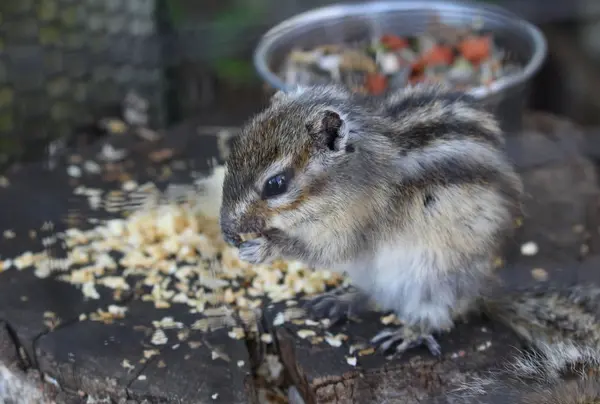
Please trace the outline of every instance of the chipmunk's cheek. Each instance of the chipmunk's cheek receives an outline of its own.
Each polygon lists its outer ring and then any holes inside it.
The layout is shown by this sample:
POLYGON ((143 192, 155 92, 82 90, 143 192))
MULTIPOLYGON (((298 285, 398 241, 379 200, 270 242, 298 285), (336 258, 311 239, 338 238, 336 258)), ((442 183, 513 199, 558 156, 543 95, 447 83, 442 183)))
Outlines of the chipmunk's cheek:
POLYGON ((267 220, 266 227, 267 229, 272 228, 277 228, 282 229, 287 227, 287 223, 286 222, 282 216, 278 214, 274 214, 276 215, 271 216, 268 221, 267 220))
POLYGON ((293 230, 302 220, 302 215, 299 211, 297 212, 286 212, 275 214, 268 220, 266 228, 269 229, 278 229, 288 231, 293 230))

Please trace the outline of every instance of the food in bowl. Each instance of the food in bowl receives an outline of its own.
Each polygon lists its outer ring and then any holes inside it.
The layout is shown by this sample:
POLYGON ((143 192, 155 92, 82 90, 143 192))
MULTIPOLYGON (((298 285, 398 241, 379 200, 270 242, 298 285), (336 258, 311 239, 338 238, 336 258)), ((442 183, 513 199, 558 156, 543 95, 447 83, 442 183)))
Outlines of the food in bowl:
POLYGON ((493 34, 482 30, 480 24, 458 27, 445 24, 436 17, 429 22, 427 31, 420 35, 409 37, 387 33, 378 37, 341 44, 327 44, 304 50, 295 48, 287 56, 278 74, 288 86, 339 83, 357 92, 378 95, 386 91, 401 88, 409 84, 421 82, 444 82, 459 90, 488 86, 500 78, 520 72, 524 66, 510 59, 511 54, 497 44, 493 34))

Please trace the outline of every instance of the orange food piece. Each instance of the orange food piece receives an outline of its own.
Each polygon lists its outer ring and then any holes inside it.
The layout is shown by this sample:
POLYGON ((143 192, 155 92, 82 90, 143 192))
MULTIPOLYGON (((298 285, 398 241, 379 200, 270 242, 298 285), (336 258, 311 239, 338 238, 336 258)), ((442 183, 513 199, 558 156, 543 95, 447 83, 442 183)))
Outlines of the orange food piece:
POLYGON ((413 74, 413 75, 422 73, 426 65, 425 60, 422 58, 415 60, 411 65, 411 74, 413 74))
POLYGON ((416 84, 424 81, 425 77, 424 76, 419 74, 420 75, 414 75, 409 78, 409 83, 412 84, 416 84))
POLYGON ((409 44, 407 40, 403 38, 393 35, 387 34, 380 37, 380 43, 388 49, 393 51, 403 49, 409 46, 409 44))
POLYGON ((464 39, 458 46, 458 48, 463 57, 468 60, 472 63, 479 63, 489 57, 491 53, 491 38, 488 36, 484 36, 482 37, 472 37, 464 39))
POLYGON ((387 79, 384 75, 378 74, 371 74, 367 76, 365 86, 366 84, 367 89, 370 93, 374 95, 378 95, 384 92, 387 88, 387 79))
POLYGON ((439 45, 436 45, 429 50, 423 57, 422 63, 426 66, 427 65, 450 65, 453 61, 454 57, 453 52, 451 47, 439 45))

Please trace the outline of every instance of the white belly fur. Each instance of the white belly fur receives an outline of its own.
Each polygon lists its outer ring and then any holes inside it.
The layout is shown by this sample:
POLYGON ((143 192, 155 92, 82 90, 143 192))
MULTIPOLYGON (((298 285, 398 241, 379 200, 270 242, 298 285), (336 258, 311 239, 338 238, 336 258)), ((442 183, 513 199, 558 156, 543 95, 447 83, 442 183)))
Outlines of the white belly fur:
POLYGON ((352 280, 354 286, 366 292, 380 308, 386 311, 392 311, 403 321, 410 324, 428 324, 436 328, 450 327, 452 323, 452 308, 455 304, 456 298, 448 282, 444 282, 445 274, 443 270, 448 263, 444 261, 448 255, 415 245, 408 242, 382 247, 377 254, 343 267, 352 280))

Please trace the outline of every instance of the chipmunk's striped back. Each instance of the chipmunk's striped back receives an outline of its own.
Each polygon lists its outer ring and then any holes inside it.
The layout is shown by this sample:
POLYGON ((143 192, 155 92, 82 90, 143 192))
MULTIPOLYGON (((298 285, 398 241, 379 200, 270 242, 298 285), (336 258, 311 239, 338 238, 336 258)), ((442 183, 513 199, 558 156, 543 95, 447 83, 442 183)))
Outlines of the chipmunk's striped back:
POLYGON ((382 115, 393 117, 394 122, 393 127, 394 137, 399 147, 405 150, 427 147, 428 144, 440 139, 448 140, 470 138, 481 141, 487 142, 497 147, 502 146, 504 142, 503 135, 497 121, 492 114, 486 111, 477 100, 463 92, 445 91, 442 87, 420 85, 408 89, 388 97, 380 110, 382 115))

